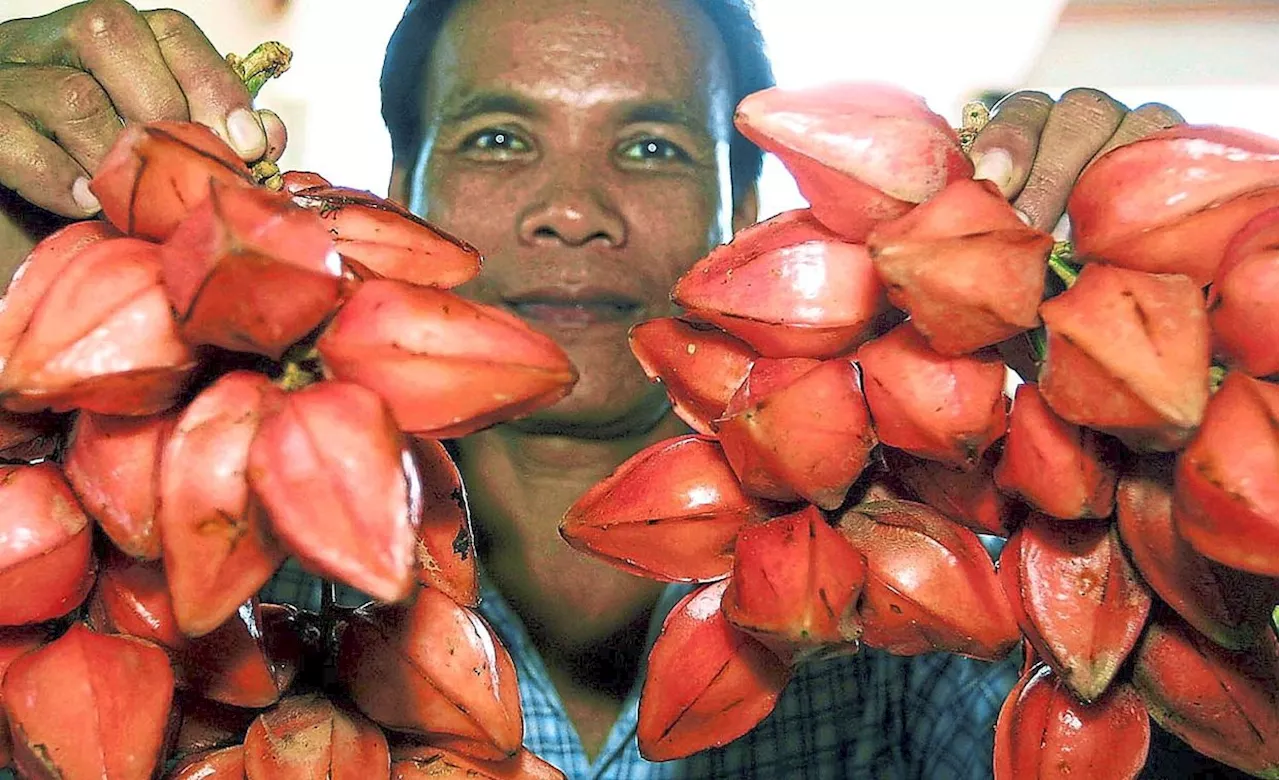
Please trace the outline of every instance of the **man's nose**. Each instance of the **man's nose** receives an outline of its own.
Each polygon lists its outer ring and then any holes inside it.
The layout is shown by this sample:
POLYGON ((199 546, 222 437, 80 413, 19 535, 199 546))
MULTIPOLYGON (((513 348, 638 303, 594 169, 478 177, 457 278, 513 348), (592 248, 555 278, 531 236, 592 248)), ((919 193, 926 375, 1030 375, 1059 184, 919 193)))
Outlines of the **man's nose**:
POLYGON ((585 246, 597 241, 614 248, 624 245, 627 239, 626 222, 600 180, 594 180, 590 172, 584 170, 562 171, 560 175, 549 177, 532 204, 522 215, 519 227, 520 241, 532 245, 555 243, 571 246, 585 246))

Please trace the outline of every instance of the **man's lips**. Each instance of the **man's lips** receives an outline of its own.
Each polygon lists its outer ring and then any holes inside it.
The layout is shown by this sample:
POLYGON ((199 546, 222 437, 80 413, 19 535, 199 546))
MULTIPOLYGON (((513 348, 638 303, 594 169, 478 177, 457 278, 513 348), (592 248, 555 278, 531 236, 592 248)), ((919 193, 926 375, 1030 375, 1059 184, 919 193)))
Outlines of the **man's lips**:
POLYGON ((573 329, 633 320, 641 308, 641 303, 633 298, 610 292, 588 292, 568 293, 557 291, 540 292, 504 298, 503 302, 513 312, 527 321, 552 327, 573 329))

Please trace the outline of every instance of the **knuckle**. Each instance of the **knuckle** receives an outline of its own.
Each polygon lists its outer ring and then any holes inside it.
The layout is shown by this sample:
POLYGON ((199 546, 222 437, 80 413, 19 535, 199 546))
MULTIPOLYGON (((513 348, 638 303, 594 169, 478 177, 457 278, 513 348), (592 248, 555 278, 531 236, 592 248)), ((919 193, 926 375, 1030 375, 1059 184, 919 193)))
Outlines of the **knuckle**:
POLYGON ((1184 122, 1182 115, 1174 109, 1164 104, 1151 102, 1142 105, 1130 112, 1135 116, 1153 125, 1161 127, 1170 127, 1184 122))
POLYGON ((1125 107, 1107 93, 1093 88, 1079 87, 1065 91, 1057 104, 1067 110, 1076 110, 1103 115, 1119 116, 1125 112, 1125 107))
POLYGON ((136 11, 122 0, 89 0, 74 21, 69 32, 73 38, 84 44, 101 44, 114 40, 136 23, 135 17, 136 11))
POLYGON ((178 10, 165 8, 147 12, 146 19, 157 41, 163 43, 171 39, 188 37, 198 28, 190 17, 178 10))
POLYGON ((88 72, 67 68, 57 76, 52 93, 58 96, 58 100, 53 107, 59 120, 66 122, 79 122, 99 116, 111 110, 111 102, 97 81, 88 72))

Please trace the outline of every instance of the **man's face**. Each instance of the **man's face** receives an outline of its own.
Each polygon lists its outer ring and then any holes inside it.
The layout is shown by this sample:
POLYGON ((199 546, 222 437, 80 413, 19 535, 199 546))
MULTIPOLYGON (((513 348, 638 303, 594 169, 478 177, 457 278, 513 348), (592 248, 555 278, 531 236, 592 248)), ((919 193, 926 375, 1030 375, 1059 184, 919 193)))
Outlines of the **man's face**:
POLYGON ((459 291, 481 302, 506 307, 565 348, 582 376, 572 395, 552 409, 519 424, 537 429, 600 436, 639 432, 656 422, 667 408, 662 390, 648 383, 627 347, 627 330, 638 321, 675 313, 668 294, 677 277, 728 235, 731 218, 728 153, 733 108, 724 49, 711 22, 687 0, 461 0, 443 28, 427 70, 423 144, 415 171, 396 170, 392 193, 435 224, 477 246, 486 258, 480 277, 459 291))

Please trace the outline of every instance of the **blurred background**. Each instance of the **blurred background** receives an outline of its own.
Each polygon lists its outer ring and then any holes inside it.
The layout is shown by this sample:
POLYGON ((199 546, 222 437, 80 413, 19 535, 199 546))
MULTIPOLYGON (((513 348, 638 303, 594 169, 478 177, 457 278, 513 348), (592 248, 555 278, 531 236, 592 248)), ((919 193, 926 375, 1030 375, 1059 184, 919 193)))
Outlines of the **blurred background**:
MULTIPOLYGON (((1280 137, 1280 38, 1276 0, 754 0, 780 85, 796 86, 840 79, 869 79, 893 82, 923 95, 933 109, 957 123, 965 101, 1030 87, 1056 95, 1073 86, 1099 87, 1131 107, 1155 100, 1175 107, 1191 122, 1233 125, 1280 137)), ((134 0, 139 8, 175 7, 193 17, 221 51, 244 54, 261 40, 280 39, 295 51, 293 70, 265 89, 258 103, 280 113, 291 131, 284 167, 318 171, 334 182, 385 194, 390 168, 389 143, 379 115, 378 77, 384 46, 403 9, 403 0, 158 0, 134 0)), ((789 176, 776 160, 768 159, 762 184, 761 217, 804 204, 789 176)), ((0 0, 0 20, 44 14, 67 3, 59 0, 0 0)))

